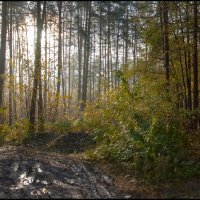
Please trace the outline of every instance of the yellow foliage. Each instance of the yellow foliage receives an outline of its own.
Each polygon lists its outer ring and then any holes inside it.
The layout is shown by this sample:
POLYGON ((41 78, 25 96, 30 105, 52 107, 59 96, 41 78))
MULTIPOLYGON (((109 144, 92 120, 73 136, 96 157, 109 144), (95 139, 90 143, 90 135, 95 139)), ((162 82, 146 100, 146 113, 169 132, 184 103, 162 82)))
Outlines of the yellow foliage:
POLYGON ((17 144, 21 144, 28 136, 29 125, 29 121, 26 119, 22 119, 18 121, 13 126, 5 125, 1 125, 0 128, 0 134, 1 142, 9 142, 17 144))

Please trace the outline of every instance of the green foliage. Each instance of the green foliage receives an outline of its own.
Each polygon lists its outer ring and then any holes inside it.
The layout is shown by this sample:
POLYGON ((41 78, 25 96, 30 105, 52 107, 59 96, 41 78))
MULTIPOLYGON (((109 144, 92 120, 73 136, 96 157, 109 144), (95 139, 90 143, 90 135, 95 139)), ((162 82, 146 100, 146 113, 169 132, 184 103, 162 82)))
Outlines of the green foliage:
POLYGON ((93 152, 88 152, 88 156, 92 159, 106 159, 113 162, 133 168, 135 172, 135 174, 143 177, 147 180, 163 180, 171 177, 175 175, 180 164, 184 160, 186 153, 186 141, 185 136, 181 128, 181 119, 178 112, 175 108, 175 101, 169 101, 162 91, 162 87, 158 88, 153 88, 151 84, 144 85, 144 82, 132 87, 128 86, 128 82, 121 71, 118 75, 122 82, 121 86, 112 92, 108 93, 91 105, 88 105, 84 114, 84 121, 87 125, 88 131, 94 132, 97 146, 93 152), (144 91, 147 93, 139 92, 137 91, 144 91), (142 86, 144 90, 140 90, 142 86))
POLYGON ((20 144, 22 143, 28 138, 29 134, 29 121, 26 119, 20 119, 22 120, 18 120, 13 126, 5 125, 1 125, 0 128, 0 139, 2 145, 4 142, 9 143, 16 144, 20 144))
POLYGON ((146 178, 153 178, 157 180, 160 179, 164 179, 170 177, 175 172, 176 168, 181 161, 184 157, 186 152, 185 151, 185 139, 183 134, 175 121, 170 123, 166 123, 157 118, 153 118, 151 123, 148 129, 144 132, 143 137, 141 142, 142 146, 138 149, 136 149, 140 152, 140 156, 141 161, 140 162, 141 165, 135 167, 139 167, 138 170, 143 170, 143 172, 149 172, 146 174, 146 178))
POLYGON ((51 128, 51 132, 54 132, 62 134, 69 133, 71 131, 72 125, 71 121, 67 120, 58 120, 53 123, 52 124, 51 128))
POLYGON ((6 136, 10 133, 11 129, 10 126, 6 125, 0 125, 0 145, 2 145, 5 141, 6 136))
POLYGON ((84 127, 84 122, 82 118, 78 119, 74 119, 73 121, 72 132, 77 132, 75 133, 80 132, 84 132, 85 128, 84 127))
POLYGON ((200 162, 196 162, 192 160, 183 160, 177 168, 176 171, 175 178, 180 178, 187 179, 194 176, 200 176, 200 162))

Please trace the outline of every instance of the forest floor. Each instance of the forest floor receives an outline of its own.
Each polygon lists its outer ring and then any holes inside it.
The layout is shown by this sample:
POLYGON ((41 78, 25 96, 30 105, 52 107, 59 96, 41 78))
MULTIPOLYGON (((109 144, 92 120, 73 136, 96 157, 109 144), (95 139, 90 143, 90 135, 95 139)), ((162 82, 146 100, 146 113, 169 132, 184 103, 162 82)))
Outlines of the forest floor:
POLYGON ((94 143, 90 135, 83 133, 72 133, 65 135, 51 134, 47 132, 36 137, 33 137, 24 144, 19 146, 7 144, 0 147, 0 198, 66 198, 81 199, 88 198, 92 199, 107 198, 127 199, 134 198, 160 198, 164 199, 169 198, 200 198, 200 181, 197 177, 190 180, 180 182, 168 182, 156 184, 147 184, 137 181, 130 173, 115 166, 116 165, 97 162, 92 162, 88 160, 84 153, 87 149, 92 147, 94 143))

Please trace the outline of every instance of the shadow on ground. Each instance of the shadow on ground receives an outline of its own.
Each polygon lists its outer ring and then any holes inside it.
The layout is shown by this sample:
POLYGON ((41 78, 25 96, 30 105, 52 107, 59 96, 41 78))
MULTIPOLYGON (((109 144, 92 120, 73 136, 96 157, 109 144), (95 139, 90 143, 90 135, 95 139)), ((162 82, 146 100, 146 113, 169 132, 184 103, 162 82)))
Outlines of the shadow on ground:
POLYGON ((25 144, 26 146, 39 148, 43 150, 56 152, 63 153, 80 153, 85 151, 90 148, 92 148, 95 144, 93 137, 93 135, 85 133, 74 133, 62 134, 62 135, 54 133, 40 133, 28 139, 25 144))

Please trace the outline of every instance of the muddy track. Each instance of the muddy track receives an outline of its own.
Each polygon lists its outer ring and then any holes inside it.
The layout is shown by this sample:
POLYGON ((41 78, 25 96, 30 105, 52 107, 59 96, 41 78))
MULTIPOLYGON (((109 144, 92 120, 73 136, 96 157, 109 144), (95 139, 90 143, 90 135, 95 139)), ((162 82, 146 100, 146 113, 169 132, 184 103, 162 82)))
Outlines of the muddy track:
MULTIPOLYGON (((87 162, 82 161, 78 161, 67 155, 56 153, 50 153, 28 147, 6 146, 0 147, 0 198, 64 198, 83 199, 87 198, 91 199, 100 198, 126 198, 127 194, 123 194, 114 187, 112 178, 106 175, 98 168, 87 162)), ((130 198, 134 198, 129 196, 128 196, 130 198)))

